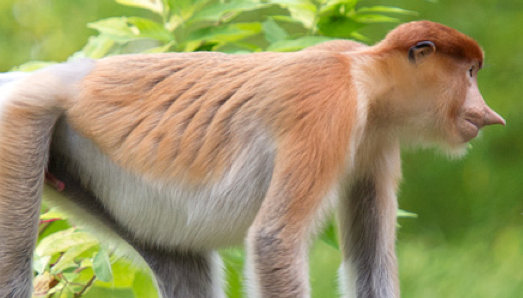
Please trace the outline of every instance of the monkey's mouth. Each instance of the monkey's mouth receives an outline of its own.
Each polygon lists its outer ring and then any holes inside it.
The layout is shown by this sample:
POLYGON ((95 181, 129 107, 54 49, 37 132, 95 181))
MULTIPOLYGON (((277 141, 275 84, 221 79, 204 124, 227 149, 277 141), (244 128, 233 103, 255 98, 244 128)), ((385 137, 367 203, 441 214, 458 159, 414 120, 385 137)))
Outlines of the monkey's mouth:
POLYGON ((459 131, 463 139, 463 142, 468 142, 477 136, 482 126, 483 126, 480 119, 479 119, 462 118, 462 120, 459 126, 459 131))
POLYGON ((465 118, 465 120, 477 128, 478 130, 482 128, 483 124, 483 120, 479 118, 465 118))

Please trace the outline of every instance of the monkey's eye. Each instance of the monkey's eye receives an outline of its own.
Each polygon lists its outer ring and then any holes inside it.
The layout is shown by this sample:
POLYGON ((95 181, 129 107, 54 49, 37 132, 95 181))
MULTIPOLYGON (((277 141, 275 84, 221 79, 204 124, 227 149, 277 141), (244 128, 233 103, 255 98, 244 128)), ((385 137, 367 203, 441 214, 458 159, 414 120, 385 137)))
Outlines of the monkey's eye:
POLYGON ((469 69, 469 73, 470 77, 473 77, 474 70, 474 66, 473 66, 469 69))

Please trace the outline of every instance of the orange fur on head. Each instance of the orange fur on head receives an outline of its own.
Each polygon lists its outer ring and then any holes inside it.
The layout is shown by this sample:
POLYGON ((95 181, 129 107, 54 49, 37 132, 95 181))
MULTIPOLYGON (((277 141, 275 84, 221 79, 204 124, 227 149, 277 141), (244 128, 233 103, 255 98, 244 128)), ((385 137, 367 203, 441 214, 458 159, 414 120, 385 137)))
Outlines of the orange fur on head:
POLYGON ((422 41, 432 41, 436 46, 437 52, 445 54, 458 60, 477 61, 481 64, 483 60, 483 52, 477 42, 468 36, 452 28, 436 23, 428 21, 420 21, 403 24, 399 26, 388 34, 382 43, 384 44, 383 51, 398 50, 408 52, 409 48, 422 41))

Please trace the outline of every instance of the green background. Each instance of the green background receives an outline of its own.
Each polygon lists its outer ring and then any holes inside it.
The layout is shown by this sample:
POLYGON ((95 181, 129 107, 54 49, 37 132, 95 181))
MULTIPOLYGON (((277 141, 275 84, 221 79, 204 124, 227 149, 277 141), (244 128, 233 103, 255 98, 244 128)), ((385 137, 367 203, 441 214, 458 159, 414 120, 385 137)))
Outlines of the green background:
MULTIPOLYGON (((479 76, 479 86, 487 103, 507 120, 507 126, 488 127, 473 144, 473 149, 461 160, 450 160, 432 151, 406 151, 403 155, 404 180, 399 194, 400 208, 419 214, 418 219, 401 219, 398 235, 398 251, 400 266, 402 297, 427 298, 455 297, 516 298, 523 297, 523 123, 523 91, 523 1, 503 0, 454 1, 450 0, 432 1, 413 0, 393 1, 370 1, 361 1, 362 5, 392 5, 419 12, 418 17, 400 17, 404 21, 426 19, 449 25, 475 38, 482 46, 486 54, 485 65, 479 76)), ((110 16, 133 15, 150 16, 146 11, 124 7, 107 0, 1 0, 0 5, 0 72, 30 60, 49 60, 62 61, 81 48, 95 31, 87 28, 84 24, 110 16)), ((336 271, 339 264, 339 253, 321 242, 314 247, 311 256, 311 277, 315 298, 336 297, 336 271)), ((362 33, 370 38, 372 43, 379 41, 395 24, 380 24, 363 28, 362 33)))

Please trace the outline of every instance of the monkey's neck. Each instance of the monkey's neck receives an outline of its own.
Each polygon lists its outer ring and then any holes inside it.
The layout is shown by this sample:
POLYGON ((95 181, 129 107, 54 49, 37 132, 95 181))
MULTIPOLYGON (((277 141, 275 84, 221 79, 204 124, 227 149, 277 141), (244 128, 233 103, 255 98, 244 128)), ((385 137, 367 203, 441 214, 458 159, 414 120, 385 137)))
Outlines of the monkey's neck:
POLYGON ((407 100, 410 96, 411 91, 408 86, 408 82, 398 83, 398 77, 404 77, 401 73, 403 67, 400 63, 396 63, 397 59, 390 59, 390 57, 382 57, 371 52, 362 51, 351 56, 352 64, 352 76, 355 80, 358 94, 358 100, 364 101, 367 108, 367 125, 369 129, 383 129, 389 132, 400 130, 402 126, 406 125, 406 119, 410 117, 407 100), (399 94, 407 94, 407 96, 399 96, 399 94))

